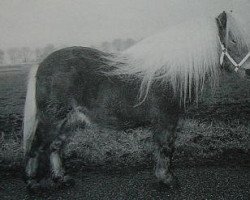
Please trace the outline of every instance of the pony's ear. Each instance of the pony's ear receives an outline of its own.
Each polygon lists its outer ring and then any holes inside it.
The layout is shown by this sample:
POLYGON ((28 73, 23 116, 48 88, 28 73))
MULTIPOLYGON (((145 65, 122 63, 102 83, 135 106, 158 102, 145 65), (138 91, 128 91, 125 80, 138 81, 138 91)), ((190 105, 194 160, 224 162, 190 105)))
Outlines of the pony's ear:
POLYGON ((220 13, 216 19, 217 23, 219 28, 223 30, 224 29, 225 30, 226 29, 227 19, 227 15, 225 11, 221 12, 223 13, 220 13))

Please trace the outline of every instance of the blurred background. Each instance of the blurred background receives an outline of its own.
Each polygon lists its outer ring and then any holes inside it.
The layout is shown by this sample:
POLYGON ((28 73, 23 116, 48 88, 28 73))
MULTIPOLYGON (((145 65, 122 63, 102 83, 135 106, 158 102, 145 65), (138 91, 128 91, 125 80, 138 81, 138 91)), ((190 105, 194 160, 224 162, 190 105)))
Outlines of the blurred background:
POLYGON ((146 37, 158 32, 162 29, 191 18, 198 18, 205 15, 215 16, 224 10, 231 11, 240 16, 245 24, 246 29, 250 34, 250 2, 247 0, 181 0, 158 0, 156 1, 148 0, 67 0, 0 0, 0 64, 8 64, 27 63, 40 61, 50 53, 57 49, 69 46, 88 46, 111 52, 121 51, 129 47, 138 41, 146 37))

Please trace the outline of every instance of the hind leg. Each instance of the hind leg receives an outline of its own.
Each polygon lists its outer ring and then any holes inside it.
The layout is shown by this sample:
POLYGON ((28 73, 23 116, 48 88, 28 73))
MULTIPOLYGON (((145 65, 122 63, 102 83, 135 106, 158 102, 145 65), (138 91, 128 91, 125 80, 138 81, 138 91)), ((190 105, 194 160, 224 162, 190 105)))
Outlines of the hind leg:
POLYGON ((38 188, 39 186, 39 185, 36 178, 37 178, 37 173, 39 161, 39 155, 38 151, 31 152, 27 159, 26 169, 25 170, 26 176, 26 180, 28 189, 29 189, 33 190, 38 188))
MULTIPOLYGON (((32 144, 30 151, 26 153, 26 161, 25 176, 27 184, 27 188, 32 191, 40 188, 39 179, 42 177, 40 176, 44 176, 44 170, 42 170, 42 165, 44 165, 47 163, 42 162, 42 155, 46 154, 45 153, 43 148, 41 147, 44 145, 38 138, 40 137, 36 137, 32 144)), ((37 136, 39 135, 40 129, 37 129, 36 132, 37 136)))
POLYGON ((65 175, 65 170, 63 166, 62 160, 63 148, 66 140, 78 127, 84 128, 87 123, 89 123, 88 119, 84 113, 84 110, 79 107, 74 107, 74 108, 67 116, 64 120, 60 122, 56 129, 57 129, 57 135, 50 145, 50 162, 52 177, 55 182, 63 183, 69 185, 74 183, 73 179, 68 176, 65 175))
POLYGON ((64 175, 64 171, 61 160, 62 149, 66 140, 66 136, 59 131, 61 131, 61 127, 53 125, 47 122, 39 122, 36 130, 35 137, 30 150, 27 154, 26 175, 27 188, 32 191, 35 191, 40 189, 43 187, 47 188, 50 184, 50 182, 44 182, 40 184, 39 180, 46 180, 50 167, 51 169, 52 178, 58 182, 65 180, 64 175))
POLYGON ((66 135, 62 134, 61 133, 50 145, 50 156, 49 154, 50 165, 52 178, 56 183, 70 185, 74 184, 74 180, 65 174, 65 170, 63 166, 62 158, 62 154, 64 143, 65 143, 66 135))

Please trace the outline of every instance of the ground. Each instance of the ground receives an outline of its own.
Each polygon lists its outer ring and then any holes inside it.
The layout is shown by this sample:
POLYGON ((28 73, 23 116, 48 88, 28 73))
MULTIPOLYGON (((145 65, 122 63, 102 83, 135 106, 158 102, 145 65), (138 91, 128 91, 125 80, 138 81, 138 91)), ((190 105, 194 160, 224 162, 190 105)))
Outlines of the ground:
MULTIPOLYGON (((150 131, 144 128, 117 132, 93 127, 84 131, 78 130, 66 149, 66 164, 76 178, 76 184, 74 188, 45 192, 36 198, 54 199, 56 197, 63 199, 71 198, 102 199, 134 199, 138 198, 161 199, 168 195, 176 199, 245 199, 249 196, 250 160, 250 122, 250 80, 240 80, 237 76, 222 74, 220 84, 217 90, 213 93, 206 88, 198 104, 190 107, 180 121, 178 128, 177 148, 174 157, 175 170, 181 186, 181 191, 177 192, 163 189, 157 185, 153 175, 153 156, 154 148, 150 131)), ((25 98, 27 76, 30 66, 26 65, 0 67, 0 190, 0 199, 34 199, 34 196, 30 196, 25 189, 25 185, 22 178, 23 174, 23 155, 21 145, 22 115, 25 98)))
POLYGON ((2 200, 9 199, 84 199, 93 200, 105 199, 109 200, 126 199, 184 199, 186 200, 207 199, 248 200, 250 196, 250 171, 249 167, 242 167, 236 166, 232 167, 224 166, 201 166, 197 167, 178 167, 174 170, 179 179, 180 187, 177 189, 168 189, 158 184, 152 174, 152 169, 130 169, 115 171, 101 171, 97 169, 87 170, 74 172, 73 174, 76 179, 76 185, 71 188, 60 188, 52 190, 47 190, 35 195, 27 193, 25 186, 20 174, 11 175, 7 174, 1 174, 2 179, 0 181, 0 197, 2 200))

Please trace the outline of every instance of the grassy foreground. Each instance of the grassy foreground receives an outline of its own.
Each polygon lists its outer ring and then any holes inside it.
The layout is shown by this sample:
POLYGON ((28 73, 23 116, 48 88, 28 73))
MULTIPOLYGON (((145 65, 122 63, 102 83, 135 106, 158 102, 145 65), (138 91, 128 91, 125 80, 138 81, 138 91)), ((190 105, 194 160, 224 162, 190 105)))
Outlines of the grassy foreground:
MULTIPOLYGON (((154 149, 154 145, 151 132, 144 128, 134 130, 120 131, 104 130, 97 127, 92 127, 84 130, 78 130, 65 149, 66 155, 72 162, 79 162, 84 165, 89 166, 118 165, 116 166, 152 164, 154 149)), ((250 127, 242 124, 236 124, 239 122, 235 120, 233 125, 227 124, 224 122, 200 122, 194 119, 188 119, 184 120, 181 120, 176 145, 175 161, 179 163, 186 162, 194 164, 197 162, 197 164, 211 160, 229 159, 231 156, 232 160, 244 162, 238 157, 233 158, 235 156, 242 156, 249 157, 250 153, 250 141, 249 137, 250 127)), ((0 156, 2 164, 9 166, 9 167, 19 165, 21 164, 23 155, 21 147, 21 139, 12 137, 8 139, 0 138, 0 156)), ((249 162, 249 159, 244 161, 249 162)))

